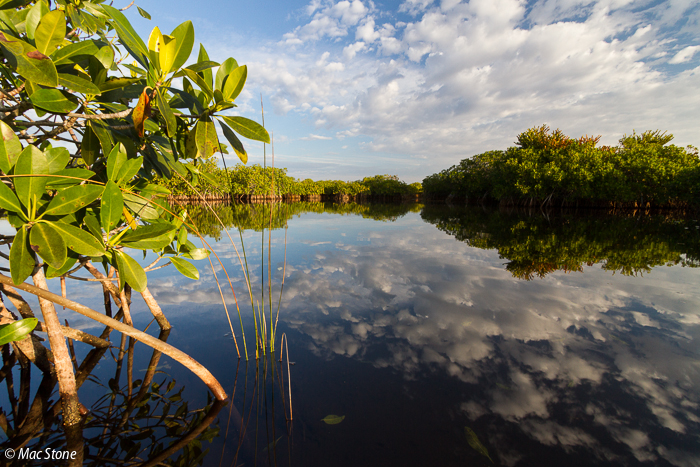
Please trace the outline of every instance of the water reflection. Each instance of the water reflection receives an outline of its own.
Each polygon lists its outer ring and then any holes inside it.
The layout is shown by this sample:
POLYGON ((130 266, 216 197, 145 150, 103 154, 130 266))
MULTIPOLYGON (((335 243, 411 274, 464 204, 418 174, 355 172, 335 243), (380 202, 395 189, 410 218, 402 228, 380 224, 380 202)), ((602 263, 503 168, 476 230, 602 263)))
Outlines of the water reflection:
POLYGON ((635 219, 534 219, 528 224, 519 216, 447 211, 444 218, 426 207, 421 216, 454 232, 466 232, 470 242, 485 241, 478 250, 407 219, 397 230, 368 228, 369 244, 338 244, 297 265, 285 282, 286 322, 310 338, 309 347, 316 355, 335 362, 339 356, 360 360, 376 367, 397 370, 408 380, 439 379, 436 371, 464 382, 468 397, 452 401, 461 411, 465 425, 471 426, 502 465, 528 465, 536 462, 633 464, 643 462, 698 465, 700 448, 696 434, 700 431, 698 352, 696 343, 700 321, 697 269, 654 267, 665 263, 697 265, 697 245, 683 220, 659 224, 635 219), (652 272, 646 278, 615 275, 609 269, 625 273, 652 272), (512 276, 531 278, 534 273, 544 280, 526 283, 512 276), (606 259, 603 269, 586 265, 606 259), (610 226, 611 237, 604 238, 603 225, 610 226), (510 260, 505 271, 499 254, 510 260), (566 274, 566 270, 586 271, 582 274, 566 274), (636 236, 639 242, 627 242, 627 236, 636 236))

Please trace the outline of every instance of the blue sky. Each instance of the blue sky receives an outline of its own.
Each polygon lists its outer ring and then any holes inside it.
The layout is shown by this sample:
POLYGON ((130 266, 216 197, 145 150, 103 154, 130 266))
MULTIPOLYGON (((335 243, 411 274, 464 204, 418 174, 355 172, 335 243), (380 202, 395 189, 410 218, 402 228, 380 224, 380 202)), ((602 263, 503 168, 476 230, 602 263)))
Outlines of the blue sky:
MULTIPOLYGON (((238 101, 238 113, 260 121, 260 94, 264 101, 266 127, 274 134, 276 165, 287 167, 290 175, 301 178, 354 180, 370 174, 395 174, 408 181, 417 181, 482 151, 510 147, 518 133, 543 122, 572 136, 601 134, 603 143, 614 145, 623 134, 651 129, 667 130, 675 135, 675 145, 700 145, 700 3, 696 0, 642 1, 616 0, 418 0, 378 1, 356 0, 224 1, 144 0, 138 4, 154 17, 150 22, 140 17, 134 6, 126 12, 139 32, 146 38, 155 25, 166 33, 185 20, 194 21, 197 42, 203 43, 213 60, 221 61, 230 56, 249 67, 248 82, 238 101)), ((262 163, 262 146, 248 142, 249 163, 262 163)))

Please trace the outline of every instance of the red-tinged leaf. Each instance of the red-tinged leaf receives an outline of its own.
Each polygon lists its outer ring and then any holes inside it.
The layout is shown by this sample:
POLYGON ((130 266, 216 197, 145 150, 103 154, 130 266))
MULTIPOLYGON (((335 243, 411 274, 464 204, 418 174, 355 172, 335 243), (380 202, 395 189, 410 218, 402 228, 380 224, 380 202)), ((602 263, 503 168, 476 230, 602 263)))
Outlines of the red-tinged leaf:
POLYGON ((151 111, 150 98, 147 93, 148 87, 141 93, 137 105, 134 109, 132 116, 133 117, 134 125, 139 137, 143 138, 144 134, 144 124, 146 120, 150 117, 151 111))

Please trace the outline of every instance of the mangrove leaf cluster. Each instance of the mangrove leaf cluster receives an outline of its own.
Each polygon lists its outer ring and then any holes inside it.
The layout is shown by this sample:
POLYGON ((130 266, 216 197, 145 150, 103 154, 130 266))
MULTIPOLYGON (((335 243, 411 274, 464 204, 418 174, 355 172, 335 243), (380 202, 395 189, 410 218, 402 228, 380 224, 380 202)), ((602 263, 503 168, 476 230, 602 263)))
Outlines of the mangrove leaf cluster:
POLYGON ((570 138, 558 130, 552 131, 546 125, 518 134, 516 145, 505 150, 490 151, 462 160, 459 164, 425 178, 423 182, 424 193, 439 196, 454 196, 471 199, 505 201, 514 204, 525 204, 559 202, 575 202, 589 206, 613 203, 641 206, 683 206, 700 204, 700 161, 697 148, 691 146, 684 148, 668 144, 674 137, 655 130, 623 137, 618 147, 598 146, 599 137, 570 138))

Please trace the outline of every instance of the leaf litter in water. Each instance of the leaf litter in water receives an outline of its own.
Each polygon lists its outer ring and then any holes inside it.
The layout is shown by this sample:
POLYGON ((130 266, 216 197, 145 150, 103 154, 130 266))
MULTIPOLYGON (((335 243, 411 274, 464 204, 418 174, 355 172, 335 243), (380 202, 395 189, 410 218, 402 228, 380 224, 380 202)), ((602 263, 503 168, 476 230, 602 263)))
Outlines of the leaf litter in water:
POLYGON ((345 416, 331 415, 329 415, 324 418, 320 421, 326 422, 324 423, 331 425, 338 424, 344 420, 345 416))
POLYGON ((475 432, 469 427, 465 427, 465 433, 468 442, 471 447, 478 452, 489 459, 493 464, 493 460, 490 457, 487 449, 479 440, 475 432))

